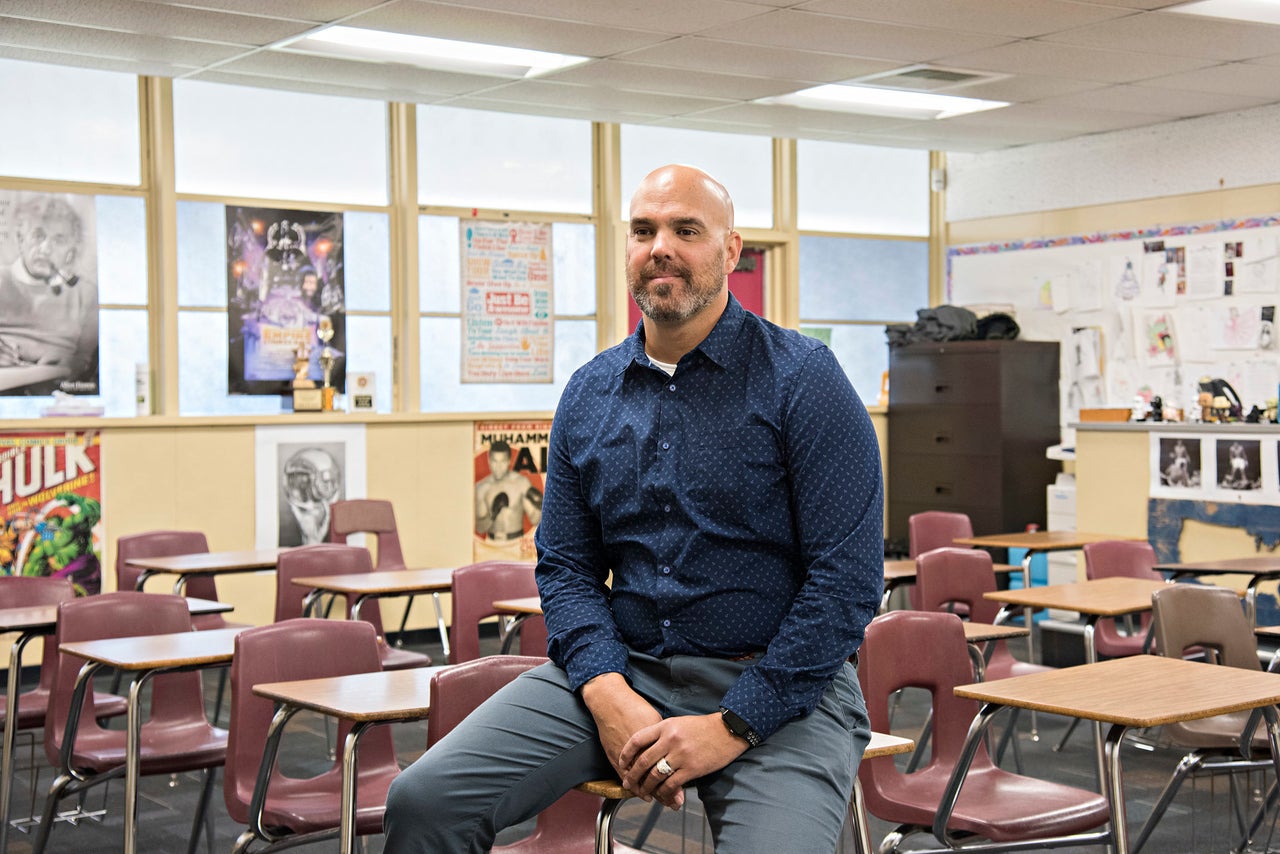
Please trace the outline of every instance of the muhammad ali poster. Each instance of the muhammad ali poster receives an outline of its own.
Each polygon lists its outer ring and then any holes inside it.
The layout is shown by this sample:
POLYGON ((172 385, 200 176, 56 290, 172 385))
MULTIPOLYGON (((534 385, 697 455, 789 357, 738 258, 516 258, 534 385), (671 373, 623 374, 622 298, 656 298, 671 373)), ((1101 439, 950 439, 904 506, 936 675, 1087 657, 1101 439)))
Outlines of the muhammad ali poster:
POLYGON ((263 548, 309 545, 329 541, 330 505, 337 500, 366 497, 365 429, 363 425, 320 425, 292 427, 258 427, 255 432, 256 547, 263 548))
POLYGON ((99 332, 97 270, 96 206, 94 196, 0 190, 0 396, 49 395, 55 390, 71 394, 95 395, 99 393, 99 332))
POLYGON ((477 422, 474 426, 474 536, 473 559, 479 561, 498 559, 531 561, 535 559, 534 533, 541 517, 550 428, 550 421, 524 422, 477 422))
POLYGON ((322 386, 324 378, 321 355, 327 350, 333 358, 329 384, 344 392, 346 364, 343 226, 342 213, 226 206, 229 347, 228 384, 230 394, 288 394, 294 379, 308 379, 322 386), (334 334, 328 342, 318 339, 317 330, 329 327, 320 320, 328 317, 334 334))

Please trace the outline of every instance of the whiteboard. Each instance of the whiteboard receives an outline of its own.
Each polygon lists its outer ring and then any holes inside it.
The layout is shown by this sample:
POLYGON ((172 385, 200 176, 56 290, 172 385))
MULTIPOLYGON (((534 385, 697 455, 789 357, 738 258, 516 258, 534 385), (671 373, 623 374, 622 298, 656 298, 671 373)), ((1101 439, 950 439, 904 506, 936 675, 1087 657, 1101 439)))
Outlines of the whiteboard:
POLYGON ((1250 218, 1063 237, 956 246, 948 248, 947 302, 972 308, 980 314, 995 307, 1013 313, 1025 338, 1061 342, 1061 409, 1064 424, 1076 421, 1081 407, 1127 407, 1159 395, 1167 406, 1191 411, 1197 404, 1199 379, 1206 376, 1225 378, 1240 395, 1246 410, 1276 396, 1280 377, 1280 349, 1274 316, 1280 297, 1280 214, 1250 218))

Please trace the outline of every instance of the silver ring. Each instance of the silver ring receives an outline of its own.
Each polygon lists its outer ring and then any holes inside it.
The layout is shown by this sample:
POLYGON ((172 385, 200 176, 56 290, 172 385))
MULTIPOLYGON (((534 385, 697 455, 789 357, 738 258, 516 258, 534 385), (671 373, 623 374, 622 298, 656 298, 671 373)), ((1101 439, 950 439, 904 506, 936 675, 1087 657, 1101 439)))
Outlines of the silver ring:
POLYGON ((654 766, 654 770, 661 775, 665 777, 674 773, 675 769, 671 766, 666 757, 662 757, 654 766))

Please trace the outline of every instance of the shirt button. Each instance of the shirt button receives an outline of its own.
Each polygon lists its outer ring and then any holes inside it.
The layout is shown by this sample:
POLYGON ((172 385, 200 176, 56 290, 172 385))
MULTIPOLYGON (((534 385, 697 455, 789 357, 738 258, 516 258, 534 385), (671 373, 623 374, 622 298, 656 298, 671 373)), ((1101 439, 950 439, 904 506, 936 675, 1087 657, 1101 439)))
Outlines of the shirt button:
POLYGON ((672 508, 670 504, 666 504, 663 508, 664 512, 669 513, 671 512, 672 508))
POLYGON ((661 446, 663 450, 668 450, 670 447, 670 443, 668 442, 663 442, 661 446))
POLYGON ((662 566, 661 570, 663 574, 670 574, 671 570, 671 566, 662 566))
POLYGON ((670 384, 669 383, 668 389, 673 392, 676 390, 676 386, 674 383, 670 384))
POLYGON ((664 619, 662 623, 664 627, 670 627, 671 623, 672 622, 668 619, 664 619))

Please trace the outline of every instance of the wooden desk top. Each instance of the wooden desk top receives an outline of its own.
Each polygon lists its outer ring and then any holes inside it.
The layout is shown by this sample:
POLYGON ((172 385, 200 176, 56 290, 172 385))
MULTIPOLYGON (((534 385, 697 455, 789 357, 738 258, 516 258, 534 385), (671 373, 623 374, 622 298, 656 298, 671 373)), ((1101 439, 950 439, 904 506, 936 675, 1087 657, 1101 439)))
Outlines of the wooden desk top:
POLYGON ((306 680, 260 684, 253 687, 253 694, 355 722, 409 720, 421 719, 429 713, 429 687, 432 675, 443 668, 436 666, 394 671, 384 671, 306 680))
MULTIPOLYGON (((914 580, 917 570, 915 559, 895 559, 884 561, 884 577, 886 582, 914 580)), ((1014 571, 1021 571, 1021 567, 1007 564, 993 564, 993 570, 997 573, 1006 573, 1014 571)))
POLYGON ((1280 575, 1280 555, 1264 555, 1258 556, 1210 561, 1194 561, 1176 564, 1162 564, 1155 567, 1156 571, 1195 574, 1243 574, 1262 575, 1273 574, 1280 575))
POLYGON ((324 576, 309 576, 291 579, 293 584, 310 589, 334 593, 361 595, 390 595, 402 593, 415 593, 451 590, 453 568, 426 569, 392 570, 324 576))
POLYGON ((1280 675, 1150 655, 1139 655, 956 687, 956 696, 1134 727, 1151 727, 1255 708, 1280 702, 1280 675))
POLYGON ((161 557, 133 558, 128 561, 129 565, 148 570, 176 574, 225 572, 229 573, 273 569, 277 566, 279 554, 287 549, 281 548, 197 553, 161 557))
POLYGON ((216 630, 187 632, 64 643, 59 646, 59 651, 126 671, 149 670, 155 668, 181 666, 199 666, 230 662, 233 656, 235 638, 244 628, 232 628, 216 630))
POLYGON ((1256 627, 1254 631, 1257 636, 1275 639, 1276 638, 1280 638, 1280 626, 1268 626, 1264 627, 1256 627))
POLYGON ((1024 637, 1030 634, 1030 630, 1024 627, 1007 624, 998 625, 980 622, 963 621, 966 642, 975 643, 1019 637, 1024 637))
MULTIPOLYGON (((43 629, 50 631, 56 626, 57 605, 46 605, 26 607, 0 609, 0 633, 36 631, 43 629)), ((196 615, 230 612, 235 607, 229 603, 189 597, 187 600, 190 613, 196 615)))
POLYGON ((1012 605, 1060 609, 1098 616, 1117 616, 1149 610, 1152 606, 1151 599, 1152 593, 1167 586, 1167 582, 1146 579, 1115 577, 1065 584, 1010 590, 1002 590, 985 593, 984 598, 1012 605))
POLYGON ((1114 540, 1142 540, 1146 538, 1072 531, 1036 531, 958 538, 953 541, 955 545, 998 548, 1024 548, 1036 551, 1075 550, 1094 542, 1114 540))
POLYGON ((495 610, 505 613, 516 614, 541 615, 542 611, 539 596, 502 600, 496 600, 492 603, 495 610))

